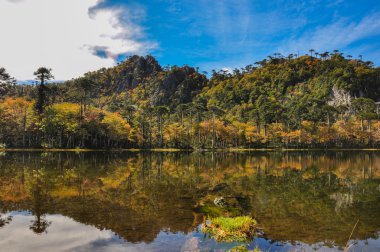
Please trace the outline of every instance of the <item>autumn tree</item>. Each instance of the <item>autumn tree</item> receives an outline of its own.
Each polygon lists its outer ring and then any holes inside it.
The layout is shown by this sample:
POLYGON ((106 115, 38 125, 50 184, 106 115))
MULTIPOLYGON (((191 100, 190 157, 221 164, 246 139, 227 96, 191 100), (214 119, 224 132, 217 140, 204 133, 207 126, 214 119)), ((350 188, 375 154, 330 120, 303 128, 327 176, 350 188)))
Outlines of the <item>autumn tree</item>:
POLYGON ((361 129, 364 130, 363 121, 363 120, 367 120, 368 122, 368 130, 371 131, 371 120, 375 119, 377 116, 376 111, 375 113, 376 107, 375 103, 372 99, 366 98, 357 98, 352 101, 352 107, 356 115, 361 121, 361 129))
POLYGON ((216 104, 215 100, 210 100, 207 105, 207 108, 210 113, 211 113, 212 127, 212 143, 211 148, 213 148, 214 149, 216 145, 216 115, 219 115, 223 113, 223 110, 216 104))
POLYGON ((163 123, 164 123, 163 119, 164 115, 168 113, 169 111, 169 109, 165 106, 158 106, 156 107, 155 108, 155 112, 157 116, 158 121, 159 137, 159 146, 162 147, 163 147, 163 123))

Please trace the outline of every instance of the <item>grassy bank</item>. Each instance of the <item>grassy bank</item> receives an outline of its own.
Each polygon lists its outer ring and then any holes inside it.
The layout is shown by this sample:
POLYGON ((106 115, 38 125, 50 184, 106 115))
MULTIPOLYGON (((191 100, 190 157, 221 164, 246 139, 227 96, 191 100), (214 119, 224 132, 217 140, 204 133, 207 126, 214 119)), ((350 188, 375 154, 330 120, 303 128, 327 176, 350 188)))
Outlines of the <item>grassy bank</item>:
POLYGON ((380 148, 328 148, 324 149, 318 148, 287 149, 285 148, 281 149, 277 148, 251 148, 253 149, 245 148, 237 148, 203 149, 188 149, 166 148, 161 148, 145 149, 141 148, 121 149, 98 149, 76 148, 67 148, 69 149, 61 148, 0 148, 0 151, 7 152, 26 152, 30 151, 41 152, 41 151, 46 152, 95 152, 97 151, 102 152, 106 152, 110 151, 115 152, 139 152, 143 151, 160 152, 269 152, 284 152, 307 151, 380 151, 380 148))

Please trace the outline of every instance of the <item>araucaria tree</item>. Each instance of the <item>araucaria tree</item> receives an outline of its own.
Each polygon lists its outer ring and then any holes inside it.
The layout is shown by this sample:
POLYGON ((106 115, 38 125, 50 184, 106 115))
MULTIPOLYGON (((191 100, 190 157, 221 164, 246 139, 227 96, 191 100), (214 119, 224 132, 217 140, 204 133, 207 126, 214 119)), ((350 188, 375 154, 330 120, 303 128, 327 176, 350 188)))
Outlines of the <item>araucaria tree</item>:
POLYGON ((52 79, 54 79, 54 77, 52 74, 52 70, 48 68, 44 67, 40 67, 34 74, 36 78, 36 79, 39 83, 37 90, 37 100, 35 105, 36 111, 40 114, 42 114, 44 110, 46 103, 46 95, 47 91, 46 82, 52 79))
POLYGON ((185 66, 161 67, 152 56, 133 56, 115 67, 87 73, 81 77, 61 83, 52 83, 51 68, 39 68, 35 73, 39 86, 16 85, 5 69, 0 68, 0 144, 14 147, 107 148, 173 148, 238 148, 283 147, 287 148, 380 147, 380 119, 379 108, 380 94, 380 69, 361 57, 357 59, 336 50, 332 52, 320 52, 310 49, 309 55, 290 54, 286 57, 278 53, 244 68, 227 71, 212 71, 210 78, 196 68, 185 66))

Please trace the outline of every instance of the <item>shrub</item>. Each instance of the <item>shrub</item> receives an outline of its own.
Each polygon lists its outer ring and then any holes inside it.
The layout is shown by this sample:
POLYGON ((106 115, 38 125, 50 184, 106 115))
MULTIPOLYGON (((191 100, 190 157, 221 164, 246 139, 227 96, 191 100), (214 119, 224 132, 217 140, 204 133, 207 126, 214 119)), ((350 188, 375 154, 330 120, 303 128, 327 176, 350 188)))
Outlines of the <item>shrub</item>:
POLYGON ((221 217, 211 218, 207 223, 206 220, 203 224, 202 229, 203 232, 209 234, 213 238, 218 241, 227 242, 244 242, 248 241, 252 239, 256 228, 256 224, 257 224, 255 220, 248 216, 242 216, 238 217, 232 218, 225 217, 221 217))

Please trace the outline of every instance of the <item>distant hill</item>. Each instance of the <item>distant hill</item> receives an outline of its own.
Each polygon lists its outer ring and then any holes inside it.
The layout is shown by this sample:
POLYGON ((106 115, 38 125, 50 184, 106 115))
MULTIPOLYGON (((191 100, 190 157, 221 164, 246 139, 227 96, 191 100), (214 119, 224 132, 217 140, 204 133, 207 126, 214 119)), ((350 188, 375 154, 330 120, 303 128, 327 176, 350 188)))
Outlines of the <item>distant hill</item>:
MULTIPOLYGON (((208 79, 206 73, 200 73, 197 68, 186 66, 162 67, 153 56, 133 56, 116 66, 87 73, 82 77, 60 83, 48 83, 46 89, 25 85, 15 85, 3 83, 0 89, 3 97, 22 97, 32 103, 37 99, 46 99, 46 111, 54 110, 53 117, 65 111, 65 106, 79 113, 80 121, 74 126, 75 141, 67 136, 59 141, 67 146, 78 146, 170 147, 282 146, 367 146, 376 144, 374 130, 379 116, 376 101, 380 101, 380 68, 360 59, 354 59, 350 56, 344 57, 341 52, 299 56, 290 55, 286 57, 276 54, 254 64, 232 71, 213 71, 208 79), (89 129, 85 127, 87 118, 93 118, 93 123, 101 123, 104 115, 110 120, 124 120, 128 125, 128 141, 120 143, 117 137, 112 142, 99 144, 100 138, 92 141, 87 140, 104 133, 109 139, 109 130, 89 129), (354 127, 357 133, 344 132, 343 127, 354 127), (106 113, 116 113, 118 117, 106 113), (75 105, 79 106, 77 111, 75 105)), ((53 124, 51 135, 57 134, 55 127, 62 124, 53 124)), ((70 120, 62 115, 58 120, 70 120)), ((57 145, 57 138, 52 145, 57 145)))

